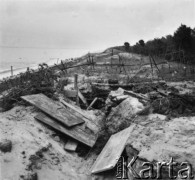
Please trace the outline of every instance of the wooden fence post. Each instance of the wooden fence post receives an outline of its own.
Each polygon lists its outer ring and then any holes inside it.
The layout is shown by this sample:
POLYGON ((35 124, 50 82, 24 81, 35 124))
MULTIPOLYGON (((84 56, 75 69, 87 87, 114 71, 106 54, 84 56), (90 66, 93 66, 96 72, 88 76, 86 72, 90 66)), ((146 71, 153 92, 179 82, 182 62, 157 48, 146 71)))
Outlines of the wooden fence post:
POLYGON ((75 73, 74 76, 74 87, 76 91, 76 103, 79 107, 79 102, 78 89, 78 74, 75 73))
POLYGON ((11 76, 13 76, 13 66, 11 66, 11 76))

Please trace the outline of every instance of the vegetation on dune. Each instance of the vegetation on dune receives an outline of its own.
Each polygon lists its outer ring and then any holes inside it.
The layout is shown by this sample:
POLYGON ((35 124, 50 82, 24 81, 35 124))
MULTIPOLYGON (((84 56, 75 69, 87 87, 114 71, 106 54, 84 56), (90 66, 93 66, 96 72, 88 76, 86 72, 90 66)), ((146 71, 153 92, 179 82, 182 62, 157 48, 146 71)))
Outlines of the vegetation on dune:
POLYGON ((48 97, 52 97, 55 91, 54 86, 54 81, 57 80, 57 76, 54 73, 52 69, 48 67, 48 65, 44 63, 45 64, 39 64, 38 70, 30 70, 28 69, 25 73, 21 73, 20 75, 13 78, 6 79, 2 82, 1 83, 1 93, 3 90, 2 97, 0 103, 0 108, 1 106, 4 110, 8 110, 12 108, 14 103, 21 101, 20 96, 21 96, 39 93, 42 93, 48 96, 48 97))
POLYGON ((8 78, 1 80, 0 85, 0 106, 4 111, 8 110, 12 108, 14 104, 21 101, 21 96, 33 94, 42 93, 51 98, 56 99, 54 93, 61 90, 62 86, 60 78, 60 76, 66 76, 67 72, 67 66, 72 64, 73 62, 71 61, 66 63, 62 61, 60 62, 62 63, 49 67, 46 63, 40 64, 38 65, 38 69, 35 70, 31 69, 27 69, 27 71, 18 75, 8 78))

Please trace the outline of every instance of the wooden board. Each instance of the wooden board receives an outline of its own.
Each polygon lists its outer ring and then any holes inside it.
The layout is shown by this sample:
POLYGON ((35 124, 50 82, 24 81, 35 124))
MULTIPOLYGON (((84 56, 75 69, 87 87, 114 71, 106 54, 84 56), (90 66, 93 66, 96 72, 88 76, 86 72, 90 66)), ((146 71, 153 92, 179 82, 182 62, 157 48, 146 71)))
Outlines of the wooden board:
POLYGON ((78 143, 77 141, 69 140, 68 141, 65 145, 64 148, 65 149, 68 151, 75 151, 77 147, 78 143))
POLYGON ((82 143, 87 145, 88 146, 93 147, 94 143, 95 144, 97 137, 97 132, 95 132, 85 123, 86 124, 82 124, 75 126, 74 126, 70 128, 64 126, 60 123, 58 123, 52 118, 43 113, 39 113, 39 114, 35 116, 36 119, 44 123, 61 132, 82 143))
POLYGON ((66 109, 62 104, 61 106, 59 102, 59 104, 46 96, 42 94, 37 94, 33 95, 29 95, 20 97, 25 100, 43 111, 47 114, 54 118, 55 119, 59 121, 63 124, 69 127, 80 124, 85 122, 82 118, 82 116, 77 116, 69 111, 69 109, 66 109))
POLYGON ((91 173, 97 173, 112 169, 114 168, 120 157, 125 147, 127 139, 128 139, 132 130, 134 126, 134 125, 131 126, 111 136, 107 143, 98 157, 92 167, 91 173))

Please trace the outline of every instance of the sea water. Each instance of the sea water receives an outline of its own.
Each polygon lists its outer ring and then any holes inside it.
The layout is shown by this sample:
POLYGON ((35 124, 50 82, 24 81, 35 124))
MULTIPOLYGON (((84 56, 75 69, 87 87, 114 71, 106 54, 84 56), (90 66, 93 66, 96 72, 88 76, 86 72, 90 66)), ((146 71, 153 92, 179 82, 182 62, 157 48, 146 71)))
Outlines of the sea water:
POLYGON ((26 71, 27 67, 34 69, 38 68, 38 64, 42 63, 46 63, 49 65, 54 65, 54 63, 58 64, 62 60, 79 57, 88 53, 90 49, 55 49, 49 48, 51 49, 37 48, 1 48, 0 46, 0 79, 11 76, 11 65, 13 68, 13 75, 26 71))

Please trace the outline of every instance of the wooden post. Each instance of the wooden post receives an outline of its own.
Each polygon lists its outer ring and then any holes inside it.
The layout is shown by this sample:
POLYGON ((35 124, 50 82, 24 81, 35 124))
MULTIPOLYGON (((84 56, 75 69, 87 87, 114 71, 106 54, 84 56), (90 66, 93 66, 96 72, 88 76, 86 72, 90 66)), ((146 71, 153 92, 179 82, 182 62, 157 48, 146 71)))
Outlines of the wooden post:
POLYGON ((76 91, 76 103, 79 107, 79 102, 78 89, 78 74, 75 74, 74 77, 74 87, 76 91))
POLYGON ((170 62, 168 62, 169 70, 169 74, 171 72, 170 67, 170 62))
POLYGON ((92 57, 91 61, 92 65, 92 69, 94 70, 94 61, 93 56, 90 57, 92 57))
POLYGON ((11 76, 13 76, 13 66, 11 66, 11 76))
POLYGON ((76 91, 77 89, 77 84, 78 78, 78 74, 75 73, 74 76, 74 87, 76 91))
POLYGON ((153 77, 153 67, 151 59, 151 56, 149 56, 150 64, 152 72, 152 79, 153 77))

